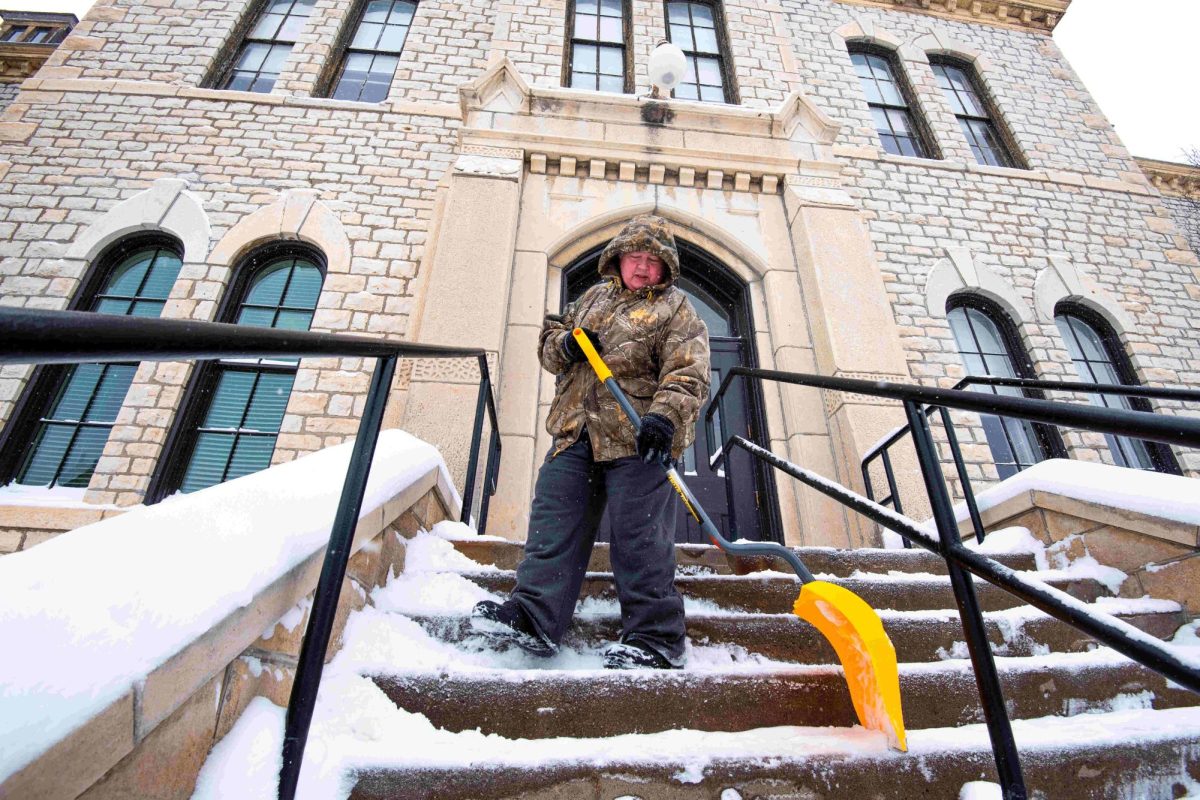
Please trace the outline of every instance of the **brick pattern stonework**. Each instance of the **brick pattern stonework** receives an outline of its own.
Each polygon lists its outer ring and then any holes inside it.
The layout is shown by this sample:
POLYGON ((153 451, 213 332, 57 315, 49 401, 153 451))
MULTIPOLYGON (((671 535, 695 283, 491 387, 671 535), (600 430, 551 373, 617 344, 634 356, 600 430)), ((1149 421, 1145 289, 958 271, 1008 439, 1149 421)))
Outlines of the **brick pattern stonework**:
MULTIPOLYGON (((321 100, 336 67, 337 47, 353 23, 351 4, 319 0, 272 94, 223 93, 208 86, 252 5, 245 0, 169 0, 151 5, 100 0, 0 119, 0 161, 12 164, 0 179, 0 304, 65 308, 88 263, 66 255, 70 245, 113 208, 161 179, 184 179, 208 216, 211 249, 246 219, 291 191, 314 192, 350 243, 348 260, 329 269, 312 329, 408 337, 422 299, 427 249, 436 244, 435 211, 460 135, 459 86, 506 57, 534 87, 562 85, 566 1, 511 0, 495 4, 427 0, 419 6, 389 98, 379 105, 321 100)), ((1179 222, 1181 205, 1154 192, 1050 37, 1031 28, 826 0, 732 0, 724 5, 737 93, 748 109, 773 109, 798 90, 842 126, 831 151, 842 168, 842 187, 863 211, 913 378, 947 386, 963 374, 945 318, 926 309, 925 280, 950 247, 966 247, 1029 305, 1052 256, 1064 256, 1119 304, 1133 322, 1123 339, 1139 376, 1148 383, 1200 385, 1200 341, 1193 324, 1200 311, 1196 227, 1179 222), (899 47, 899 60, 945 161, 883 156, 846 49, 845 30, 899 47), (948 51, 974 59, 981 79, 1027 170, 977 168, 929 66, 928 53, 948 51)), ((140 501, 179 409, 192 367, 165 363, 139 369, 87 499, 126 505, 140 501)), ((341 441, 354 430, 370 374, 357 359, 303 362, 275 453, 277 463, 341 441)), ((217 261, 208 256, 184 265, 164 316, 212 320, 238 258, 217 261)), ((1068 356, 1052 320, 1033 318, 1019 327, 1039 375, 1073 377, 1068 356)), ((646 93, 645 65, 656 42, 665 36, 662 4, 631 0, 636 93, 646 93)), ((773 191, 785 181, 772 175, 715 171, 704 164, 719 155, 696 149, 687 173, 715 192, 773 191)), ((30 370, 0 368, 0 420, 8 418, 30 370)), ((963 431, 974 476, 993 477, 981 431, 963 431)), ((1074 457, 1104 460, 1108 453, 1097 437, 1068 437, 1074 457)), ((605 164, 611 180, 642 179, 642 161, 605 164)), ((531 142, 531 172, 561 163, 531 142)))
POLYGON ((0 84, 0 112, 3 112, 15 99, 20 90, 20 82, 4 82, 0 84))

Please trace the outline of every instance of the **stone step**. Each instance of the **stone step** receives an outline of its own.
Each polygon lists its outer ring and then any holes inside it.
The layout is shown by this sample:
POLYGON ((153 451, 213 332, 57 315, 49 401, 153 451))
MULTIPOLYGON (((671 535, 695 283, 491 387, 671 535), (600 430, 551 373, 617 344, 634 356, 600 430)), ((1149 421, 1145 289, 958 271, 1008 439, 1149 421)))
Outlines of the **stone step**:
MULTIPOLYGON (((678 576, 674 584, 684 597, 714 604, 726 610, 759 613, 788 613, 802 589, 797 579, 782 576, 764 577, 758 573, 744 576, 718 575, 678 576)), ((911 577, 912 572, 896 576, 876 575, 836 579, 837 585, 852 591, 874 608, 901 611, 955 608, 955 601, 948 577, 930 575, 926 578, 911 577)), ((983 610, 1001 610, 1023 605, 1023 601, 1006 591, 978 579, 975 583, 976 594, 983 610)), ((1046 582, 1088 603, 1111 594, 1105 586, 1092 579, 1080 580, 1055 579, 1046 582)), ((585 578, 581 590, 581 598, 618 601, 612 573, 589 573, 585 578)), ((465 577, 491 592, 507 596, 515 585, 515 573, 511 571, 461 573, 465 577)))
MULTIPOLYGON (((945 561, 936 555, 922 550, 893 550, 871 549, 844 550, 829 548, 793 548, 811 572, 847 577, 857 571, 884 573, 891 571, 922 572, 946 575, 945 561)), ((522 557, 523 544, 490 540, 457 540, 452 543, 461 552, 476 562, 508 570, 514 570, 522 557)), ((731 570, 723 553, 717 547, 705 545, 676 545, 677 570, 683 574, 729 574, 731 570)), ((611 572, 608 543, 597 543, 594 548, 587 569, 593 572, 611 572)), ((1036 568, 1033 556, 1028 554, 1002 554, 992 558, 1016 570, 1031 570, 1036 568)), ((780 571, 791 571, 782 561, 775 561, 771 568, 780 571)))
MULTIPOLYGON (((787 727, 728 734, 677 732, 616 740, 537 741, 496 757, 477 752, 449 753, 436 764, 419 762, 400 767, 406 743, 396 741, 392 767, 361 762, 350 800, 611 800, 620 796, 634 800, 776 800, 806 798, 869 798, 873 800, 956 797, 963 783, 995 779, 994 763, 984 725, 957 728, 910 731, 908 753, 885 750, 878 735, 848 729, 787 727)), ((1200 779, 1200 714, 1190 708, 1088 715, 1060 719, 1015 721, 1013 725, 1026 784, 1033 796, 1050 800, 1169 800, 1185 795, 1189 783, 1200 779)))
MULTIPOLYGON (((769 659, 802 664, 837 664, 833 649, 816 628, 791 614, 732 613, 721 615, 690 614, 687 619, 687 633, 694 645, 736 645, 769 659)), ((1094 645, 1090 637, 1057 620, 1042 616, 1028 619, 1027 608, 985 613, 985 627, 996 654, 1015 657, 1051 652, 1080 652, 1094 645)), ((901 662, 933 662, 965 651, 963 630, 956 611, 884 612, 880 616, 901 662)), ((588 650, 619 638, 621 620, 615 615, 577 616, 564 641, 564 645, 588 650)), ((1184 621, 1183 611, 1161 611, 1116 615, 1158 638, 1170 638, 1184 621)), ((433 636, 454 643, 473 636, 466 615, 450 616, 411 616, 433 636)))
MULTIPOLYGON (((372 675, 372 679, 400 708, 425 715, 437 727, 456 732, 475 729, 513 739, 565 737, 602 737, 680 729, 738 731, 777 726, 854 726, 856 718, 841 671, 827 666, 753 672, 711 672, 523 671, 517 681, 507 669, 481 673, 372 675)), ((1030 718, 1108 710, 1115 698, 1160 709, 1200 704, 1200 696, 1172 685, 1154 672, 1105 650, 1094 653, 1036 659, 997 659, 1009 713, 1013 718, 1030 718)), ((900 675, 906 727, 937 728, 984 722, 970 661, 955 660, 934 665, 903 665, 900 675)))

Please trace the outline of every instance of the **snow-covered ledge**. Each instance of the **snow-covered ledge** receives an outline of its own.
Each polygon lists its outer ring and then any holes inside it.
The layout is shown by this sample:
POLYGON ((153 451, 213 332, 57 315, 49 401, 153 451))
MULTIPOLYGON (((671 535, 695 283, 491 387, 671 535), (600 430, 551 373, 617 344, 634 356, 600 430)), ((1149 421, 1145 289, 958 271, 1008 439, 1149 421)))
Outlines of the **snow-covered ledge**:
MULTIPOLYGON (((77 798, 165 795, 163 783, 180 782, 178 795, 185 798, 210 745, 225 732, 260 687, 249 679, 274 675, 274 694, 286 690, 288 668, 304 629, 307 596, 314 590, 351 449, 348 443, 231 482, 92 524, 0 560, 0 636, 6 655, 0 662, 0 797, 77 798)), ((458 513, 461 504, 437 449, 401 431, 388 431, 381 435, 356 533, 353 558, 342 596, 344 606, 361 605, 365 593, 404 565, 403 537, 458 513)))
MULTIPOLYGON (((1184 477, 1073 460, 1054 459, 1041 462, 979 494, 977 500, 985 530, 990 531, 1015 526, 1027 527, 1047 545, 1050 554, 1060 554, 1069 559, 1088 556, 1128 574, 1120 595, 1135 598, 1146 594, 1180 602, 1194 618, 1200 611, 1200 479, 1184 477)), ((956 508, 962 535, 972 535, 971 524, 964 504, 956 508)))

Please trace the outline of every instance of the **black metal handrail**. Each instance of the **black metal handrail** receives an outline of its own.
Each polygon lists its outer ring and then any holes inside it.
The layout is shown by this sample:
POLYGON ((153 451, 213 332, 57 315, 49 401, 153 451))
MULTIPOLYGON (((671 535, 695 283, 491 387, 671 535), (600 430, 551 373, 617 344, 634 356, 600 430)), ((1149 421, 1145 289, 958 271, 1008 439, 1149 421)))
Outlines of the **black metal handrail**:
MULTIPOLYGON (((951 387, 956 390, 975 385, 1058 391, 1077 394, 1097 394, 1180 401, 1200 401, 1200 390, 1172 387, 1154 387, 1124 384, 1102 384, 1073 381, 1060 381, 988 376, 967 376, 951 387)), ((868 498, 893 507, 899 512, 904 513, 889 449, 910 434, 911 426, 907 423, 895 430, 871 448, 861 459, 860 467, 868 498), (889 493, 881 498, 876 499, 870 469, 877 457, 882 462, 889 493)), ((976 540, 982 541, 986 534, 978 509, 974 492, 960 449, 950 416, 945 407, 929 406, 923 410, 927 418, 937 411, 947 436, 955 469, 963 488, 963 497, 976 540)), ((910 547, 909 541, 904 540, 905 547, 910 547)))
POLYGON ((1163 642, 1118 619, 1093 610, 1066 593, 1030 579, 961 543, 949 493, 922 403, 933 405, 945 413, 947 408, 984 413, 998 413, 1032 421, 1056 424, 1200 448, 1200 420, 1177 417, 1164 418, 1147 412, 1084 406, 1066 403, 897 384, 737 367, 729 371, 711 402, 704 427, 709 438, 710 468, 716 470, 736 447, 782 471, 945 559, 964 631, 1004 797, 1008 800, 1024 800, 1027 794, 1002 692, 970 574, 974 574, 1191 690, 1200 693, 1200 670, 1183 660, 1163 642), (740 377, 902 400, 937 528, 937 540, 904 515, 778 456, 762 446, 737 435, 730 436, 719 450, 712 447, 712 419, 733 381, 740 377))
POLYGON ((485 350, 420 344, 358 336, 275 329, 210 322, 113 316, 90 312, 52 311, 0 307, 0 364, 55 364, 233 358, 371 357, 377 360, 341 493, 297 666, 287 713, 279 789, 279 800, 294 798, 324 662, 372 460, 398 358, 476 358, 480 369, 480 385, 461 518, 469 522, 485 411, 491 426, 479 523, 480 534, 485 530, 489 496, 495 492, 500 446, 496 408, 485 350))

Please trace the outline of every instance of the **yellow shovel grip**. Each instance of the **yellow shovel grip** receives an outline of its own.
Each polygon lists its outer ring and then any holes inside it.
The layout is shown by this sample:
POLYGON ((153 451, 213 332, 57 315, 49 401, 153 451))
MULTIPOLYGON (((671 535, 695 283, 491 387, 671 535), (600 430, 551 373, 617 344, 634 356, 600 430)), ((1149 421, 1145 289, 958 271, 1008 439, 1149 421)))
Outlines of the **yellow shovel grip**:
POLYGON ((572 334, 602 383, 612 377, 611 371, 604 362, 588 337, 581 328, 574 328, 572 334))

